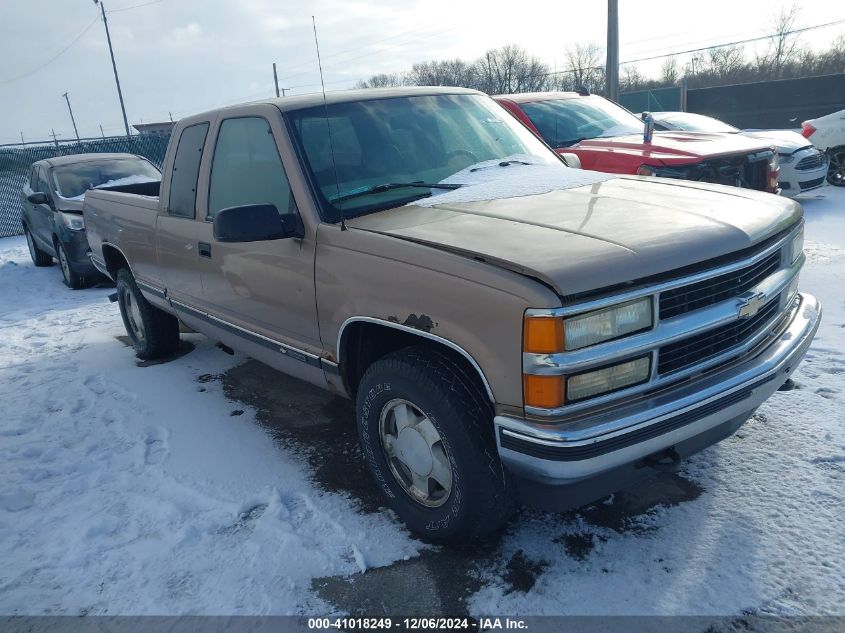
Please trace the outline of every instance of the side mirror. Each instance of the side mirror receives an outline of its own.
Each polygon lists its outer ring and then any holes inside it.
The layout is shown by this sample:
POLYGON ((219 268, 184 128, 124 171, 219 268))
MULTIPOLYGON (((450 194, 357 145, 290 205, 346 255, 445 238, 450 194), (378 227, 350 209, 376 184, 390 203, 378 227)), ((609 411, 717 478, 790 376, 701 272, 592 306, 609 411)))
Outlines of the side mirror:
POLYGON ((304 230, 299 214, 292 214, 280 215, 275 205, 269 204, 254 204, 226 208, 218 211, 213 220, 213 234, 216 241, 223 242, 246 242, 275 240, 304 236, 304 230))
POLYGON ((28 195, 27 199, 30 203, 38 205, 49 204, 49 200, 46 194, 42 192, 35 192, 28 195))
POLYGON ((581 163, 580 159, 576 154, 572 153, 562 153, 558 155, 563 159, 563 160, 568 167, 577 169, 581 169, 581 163))

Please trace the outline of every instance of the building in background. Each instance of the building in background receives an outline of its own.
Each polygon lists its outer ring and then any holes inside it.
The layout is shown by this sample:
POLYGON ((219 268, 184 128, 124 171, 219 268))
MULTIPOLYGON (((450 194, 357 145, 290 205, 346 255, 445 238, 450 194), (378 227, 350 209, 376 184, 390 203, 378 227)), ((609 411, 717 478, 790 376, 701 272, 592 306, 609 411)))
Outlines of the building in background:
POLYGON ((165 137, 169 137, 173 129, 175 123, 171 121, 166 122, 133 124, 132 127, 136 129, 140 135, 148 135, 165 137))

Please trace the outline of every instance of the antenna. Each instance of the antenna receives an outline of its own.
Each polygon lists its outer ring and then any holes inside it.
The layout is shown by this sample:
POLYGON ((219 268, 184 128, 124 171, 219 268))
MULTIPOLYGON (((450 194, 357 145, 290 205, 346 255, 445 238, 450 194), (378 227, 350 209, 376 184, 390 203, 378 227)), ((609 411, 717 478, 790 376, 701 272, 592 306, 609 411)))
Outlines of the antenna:
POLYGON ((333 145, 330 122, 328 112, 327 102, 320 55, 315 18, 312 14, 312 23, 314 32, 315 42, 318 60, 318 66, 320 75, 324 108, 324 113, 327 126, 330 151, 336 184, 336 189, 338 200, 338 207, 341 217, 341 230, 347 230, 345 220, 345 216, 342 209, 342 199, 340 201, 339 180, 333 145))

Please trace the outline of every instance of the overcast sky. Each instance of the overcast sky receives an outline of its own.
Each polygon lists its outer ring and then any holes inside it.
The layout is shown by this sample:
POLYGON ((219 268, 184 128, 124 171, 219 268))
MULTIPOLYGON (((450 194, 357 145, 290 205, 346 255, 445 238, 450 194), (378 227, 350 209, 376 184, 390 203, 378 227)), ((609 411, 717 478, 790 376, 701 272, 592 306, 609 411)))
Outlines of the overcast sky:
MULTIPOLYGON (((310 15, 316 15, 327 90, 345 89, 374 73, 403 71, 416 61, 457 57, 472 59, 492 48, 515 42, 550 65, 562 67, 566 46, 590 40, 605 44, 606 4, 603 0, 510 2, 445 0, 159 0, 106 0, 106 8, 130 124, 165 120, 232 103, 273 95, 272 62, 278 63, 280 84, 296 94, 320 90, 310 15)), ((74 136, 62 92, 68 91, 81 136, 99 136, 101 124, 107 134, 122 134, 123 127, 99 8, 90 0, 0 0, 0 143, 16 142, 22 131, 26 140, 47 139, 52 127, 64 140, 74 136)), ((620 0, 621 60, 631 59, 768 34, 780 4, 778 0, 709 0, 705 2, 620 0)), ((845 6, 828 0, 803 0, 796 25, 809 26, 845 18, 845 6)), ((803 33, 803 44, 822 49, 845 30, 845 24, 803 33)), ((639 65, 644 72, 656 72, 660 61, 639 65)))

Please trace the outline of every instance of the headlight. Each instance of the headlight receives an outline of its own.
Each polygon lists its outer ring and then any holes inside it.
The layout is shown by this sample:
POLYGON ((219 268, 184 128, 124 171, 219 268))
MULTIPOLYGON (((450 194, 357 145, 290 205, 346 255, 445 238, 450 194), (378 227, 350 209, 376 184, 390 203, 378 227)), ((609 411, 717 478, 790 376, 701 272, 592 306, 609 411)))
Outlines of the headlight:
POLYGON ((790 263, 794 263, 800 256, 803 252, 804 234, 804 227, 802 226, 792 240, 790 247, 790 263))
POLYGON ((566 350, 574 350, 617 338, 652 327, 653 318, 651 297, 646 297, 566 319, 563 326, 564 334, 564 345, 566 350))
POLYGON ((618 390, 622 388, 645 382, 649 378, 650 364, 649 356, 640 358, 597 370, 573 376, 567 380, 566 391, 566 400, 571 402, 618 390))
POLYGON ((85 226, 83 216, 79 214, 65 213, 60 213, 62 222, 66 228, 77 231, 84 230, 85 226))
POLYGON ((788 164, 794 161, 795 157, 791 154, 778 154, 778 158, 779 164, 788 164))

